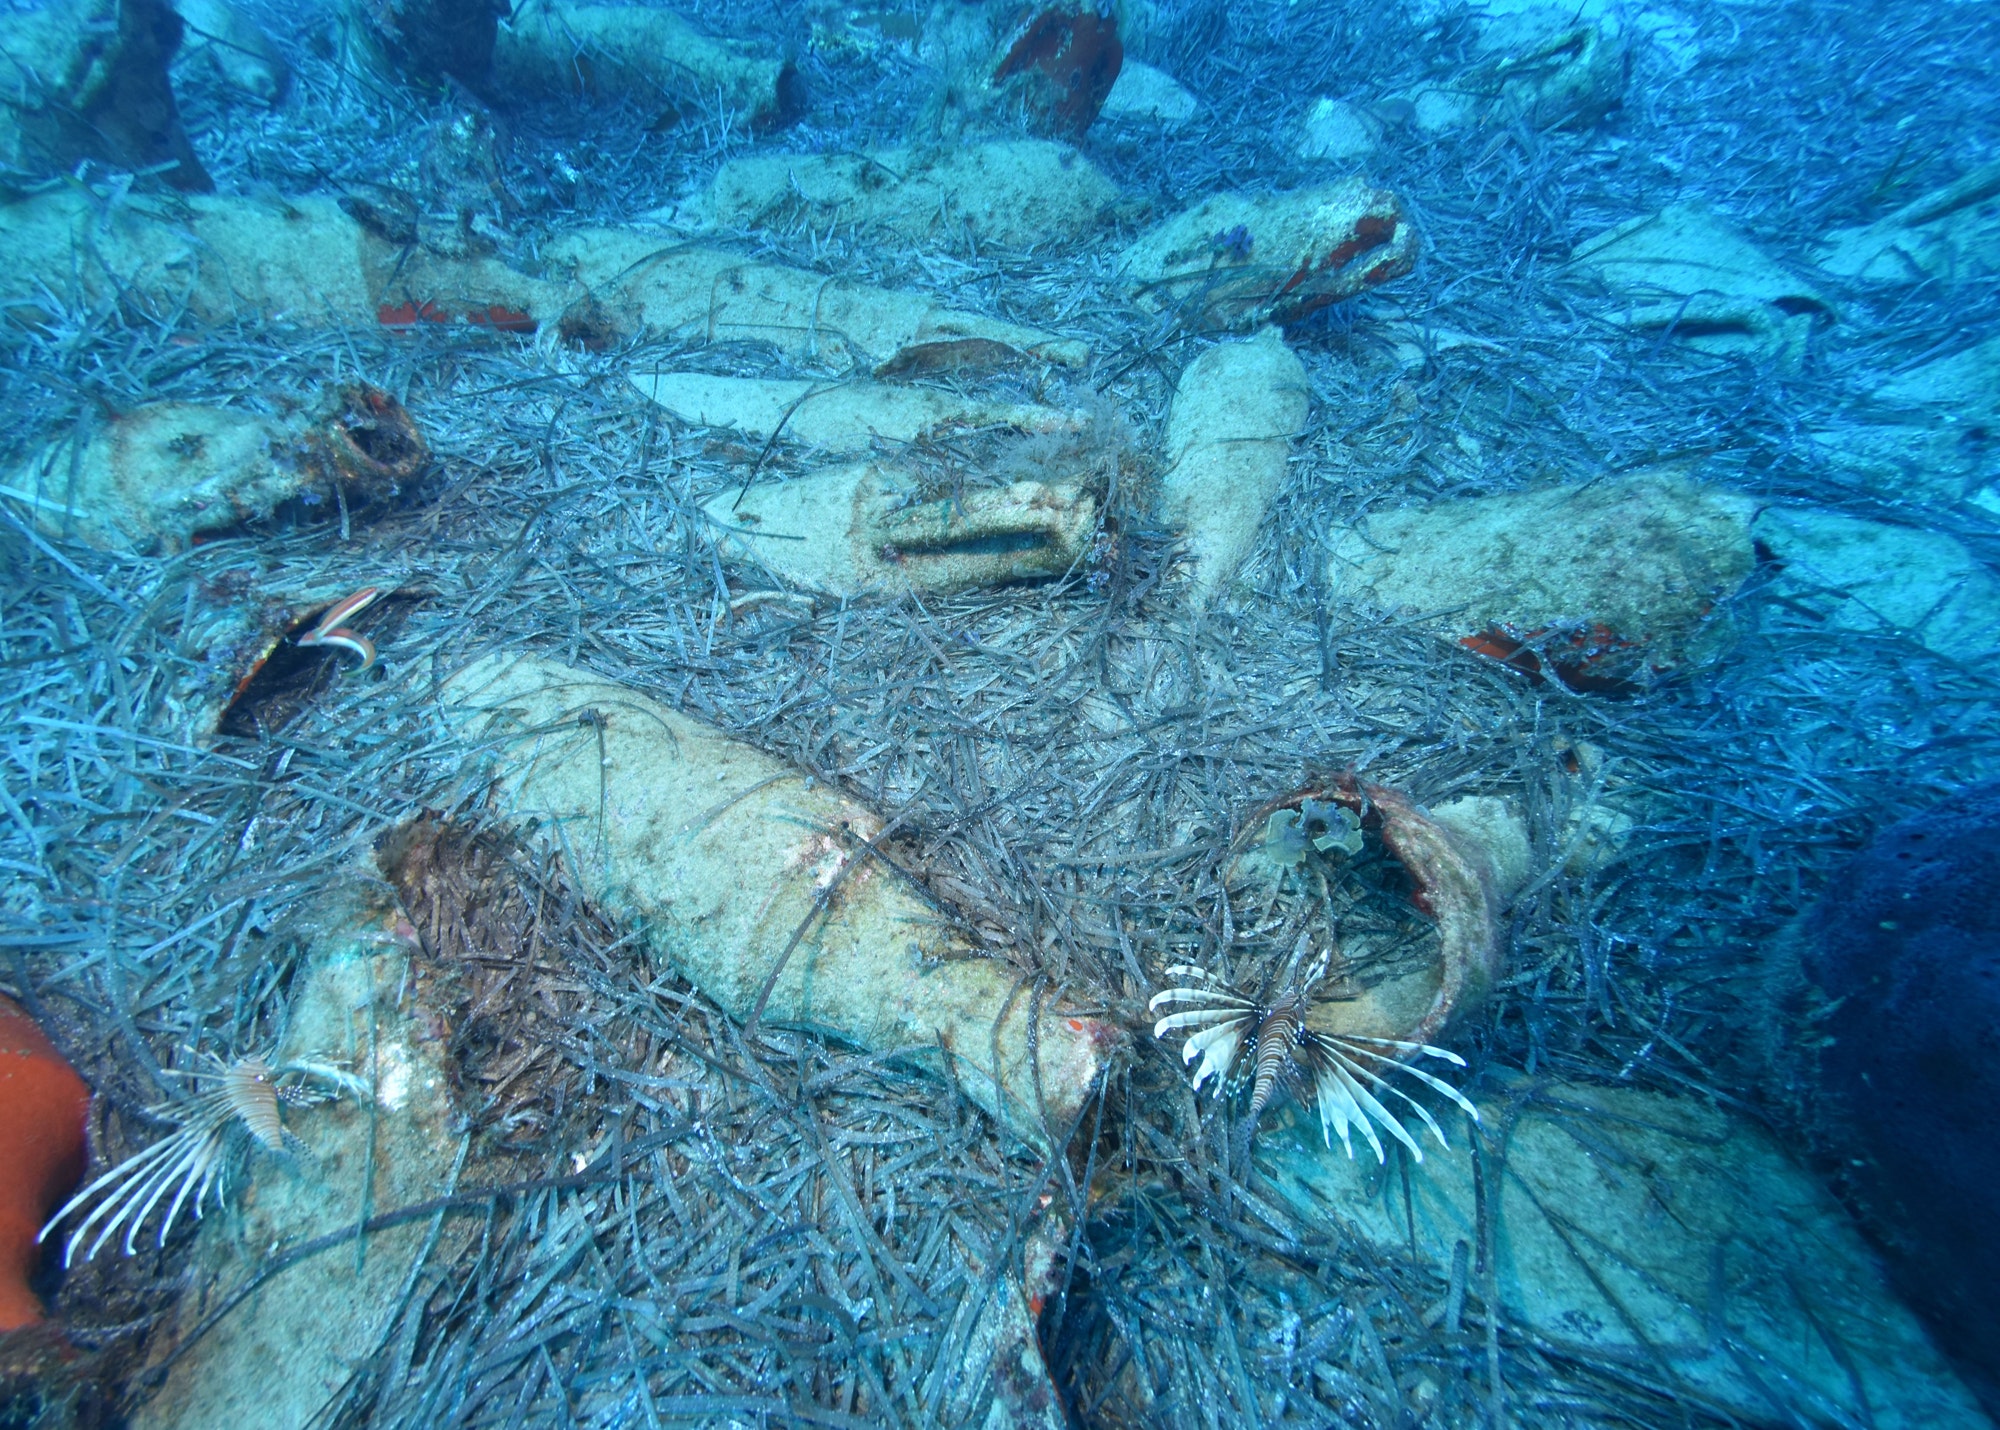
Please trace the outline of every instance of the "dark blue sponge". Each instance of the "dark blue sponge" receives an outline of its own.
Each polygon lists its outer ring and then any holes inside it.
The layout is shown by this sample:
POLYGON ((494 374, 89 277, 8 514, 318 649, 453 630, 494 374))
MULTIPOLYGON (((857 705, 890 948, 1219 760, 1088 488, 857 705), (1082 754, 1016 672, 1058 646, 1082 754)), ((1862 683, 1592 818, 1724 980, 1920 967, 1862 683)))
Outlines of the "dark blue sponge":
POLYGON ((1821 1026, 1833 1040, 1817 1059, 1817 1122, 1839 1182, 1887 1253, 1900 1291, 1930 1322, 1940 1341, 1972 1375, 1990 1407, 2000 1398, 2000 783, 1976 787, 1883 831, 1837 878, 1808 925, 1803 972, 1826 999, 1842 1000, 1821 1026))

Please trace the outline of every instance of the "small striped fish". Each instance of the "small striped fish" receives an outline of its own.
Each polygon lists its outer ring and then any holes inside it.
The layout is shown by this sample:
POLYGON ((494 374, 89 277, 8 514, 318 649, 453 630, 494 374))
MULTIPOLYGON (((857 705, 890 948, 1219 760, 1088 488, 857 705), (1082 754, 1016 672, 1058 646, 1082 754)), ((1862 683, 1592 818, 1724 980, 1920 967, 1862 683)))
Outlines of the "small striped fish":
POLYGON ((1159 1018, 1154 1037, 1188 1029, 1182 1061, 1201 1060, 1192 1082, 1197 1090, 1212 1077, 1218 1094, 1228 1084, 1247 1039, 1253 1048, 1250 1076, 1252 1090, 1246 1125, 1251 1129, 1281 1084, 1316 1103, 1327 1147, 1337 1132, 1350 1159, 1353 1155, 1351 1133, 1358 1128, 1381 1162, 1386 1156, 1377 1126, 1402 1143, 1420 1163, 1424 1151, 1382 1096, 1406 1102, 1442 1146, 1450 1145, 1429 1109, 1387 1078, 1386 1073, 1399 1073, 1446 1097, 1475 1121, 1480 1117, 1474 1104, 1450 1084, 1405 1060, 1420 1055, 1464 1067, 1464 1061, 1450 1051, 1422 1043, 1357 1035, 1332 1035, 1306 1027, 1305 1019, 1329 961, 1324 956, 1268 1003, 1244 997, 1204 968, 1181 964, 1166 969, 1168 977, 1192 982, 1158 991, 1147 1005, 1152 1013, 1171 1005, 1195 1005, 1159 1018))
POLYGON ((274 1065, 256 1056, 231 1063, 218 1074, 194 1074, 215 1079, 216 1085, 186 1104, 157 1110, 180 1118, 180 1128, 118 1164, 77 1192, 42 1227, 37 1240, 45 1240, 58 1224, 96 1200, 96 1207, 73 1228, 64 1247, 64 1265, 75 1263, 79 1246, 95 1227, 97 1234, 80 1258, 87 1261, 124 1226, 123 1252, 133 1254, 139 1229, 171 1192, 156 1242, 163 1245, 184 1205, 199 1219, 212 1189, 219 1207, 225 1196, 231 1139, 239 1125, 262 1146, 274 1152, 284 1152, 286 1132, 280 1114, 280 1101, 308 1105, 347 1092, 367 1097, 367 1084, 329 1063, 303 1062, 274 1065))

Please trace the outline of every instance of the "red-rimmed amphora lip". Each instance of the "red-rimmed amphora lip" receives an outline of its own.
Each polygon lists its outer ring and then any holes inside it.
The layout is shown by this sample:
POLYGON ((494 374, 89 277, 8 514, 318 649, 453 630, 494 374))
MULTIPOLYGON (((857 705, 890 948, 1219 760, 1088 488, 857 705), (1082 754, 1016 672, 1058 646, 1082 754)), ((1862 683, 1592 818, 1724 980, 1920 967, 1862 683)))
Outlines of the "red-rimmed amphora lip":
POLYGON ((1346 969, 1339 996, 1317 1005, 1312 1021, 1330 1033, 1435 1043, 1455 1017, 1480 1005, 1494 981, 1499 957, 1498 898, 1485 854, 1398 789, 1344 773, 1283 794, 1251 810, 1231 848, 1225 880, 1239 906, 1261 897, 1272 914, 1283 918, 1282 900, 1307 900, 1316 864, 1361 854, 1372 835, 1409 877, 1408 903, 1435 928, 1435 939, 1411 938, 1407 932, 1372 937, 1301 908, 1302 932, 1325 944, 1338 940, 1346 969))

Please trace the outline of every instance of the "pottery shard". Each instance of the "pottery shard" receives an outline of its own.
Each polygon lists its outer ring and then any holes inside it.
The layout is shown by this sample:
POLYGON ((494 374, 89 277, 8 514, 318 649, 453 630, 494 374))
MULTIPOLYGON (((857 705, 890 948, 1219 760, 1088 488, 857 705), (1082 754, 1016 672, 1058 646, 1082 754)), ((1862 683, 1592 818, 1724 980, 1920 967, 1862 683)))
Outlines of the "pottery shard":
POLYGON ((772 227, 801 222, 819 228, 831 223, 883 230, 916 242, 965 234, 980 241, 1014 247, 1073 242, 1098 228, 1120 196, 1117 186, 1070 145, 1042 139, 1012 139, 925 149, 891 148, 858 153, 753 155, 728 160, 685 218, 720 227, 772 227))
POLYGON ((1759 513, 1751 530, 1781 568, 1772 591, 1794 610, 1808 612, 1831 629, 1906 636, 1943 655, 1969 661, 1989 659, 2000 646, 2000 581, 1974 553, 1948 534, 1890 525, 1817 508, 1770 508, 1759 513))
POLYGON ((680 372, 635 373, 631 380, 639 391, 687 425, 732 428, 757 441, 781 433, 785 438, 839 453, 864 452, 876 441, 907 443, 969 429, 1005 427, 1032 434, 1077 430, 1087 422, 1085 414, 1042 405, 975 398, 947 389, 872 382, 819 382, 809 379, 763 379, 680 372))
POLYGON ((1075 486, 1029 480, 923 500, 910 476, 875 461, 859 463, 712 499, 705 510, 724 532, 721 548, 731 562, 755 564, 794 584, 841 597, 917 590, 939 593, 1062 575, 1085 562, 1097 524, 1096 501, 1075 486))
POLYGON ((1375 151, 1381 139, 1382 124, 1356 105, 1329 97, 1316 98, 1303 120, 1297 150, 1301 157, 1311 160, 1350 161, 1362 159, 1375 151))
POLYGON ((656 103, 663 100, 699 112, 716 105, 764 128, 792 120, 802 109, 802 86, 792 62, 753 43, 709 37, 679 15, 649 6, 573 4, 555 0, 528 0, 498 26, 492 60, 495 92, 555 92, 594 98, 621 94, 656 103))
POLYGON ((107 550, 171 554, 186 551, 203 532, 218 532, 268 515, 295 498, 332 503, 336 486, 356 504, 387 499, 418 474, 428 456, 424 441, 402 407, 377 389, 356 385, 335 390, 322 400, 323 415, 310 423, 286 423, 253 414, 188 403, 153 403, 107 421, 88 434, 52 444, 6 475, 0 493, 31 505, 42 529, 107 550))
POLYGON ((0 244, 10 261, 0 272, 0 300, 32 306, 44 291, 101 302, 115 300, 164 310, 182 308, 203 322, 228 323, 247 319, 312 326, 372 324, 384 318, 383 307, 406 303, 439 320, 463 317, 473 304, 558 313, 572 294, 488 260, 439 260, 377 236, 326 195, 271 202, 197 195, 168 204, 136 197, 104 213, 89 197, 66 189, 0 207, 0 244))
POLYGON ((1629 52, 1618 26, 1609 23, 1551 25, 1563 12, 1546 11, 1488 20, 1479 44, 1492 57, 1477 70, 1471 81, 1491 96, 1496 109, 1535 127, 1586 128, 1622 104, 1630 66, 1629 52))
POLYGON ((1508 1327, 1568 1358, 1657 1385, 1697 1413, 1757 1424, 1874 1425, 1883 1430, 1981 1430, 1990 1424, 1909 1311, 1889 1291, 1876 1257, 1829 1194, 1757 1126, 1705 1103, 1644 1091, 1508 1079, 1477 1094, 1485 1118, 1477 1152, 1462 1137, 1397 1175, 1324 1153, 1317 1126, 1290 1108, 1271 1118, 1256 1157, 1276 1196, 1309 1224, 1392 1256, 1417 1256, 1442 1280, 1465 1249, 1491 1269, 1467 1285, 1483 1302, 1494 1287, 1508 1327))
POLYGON ((651 947, 734 1018, 749 1018, 770 985, 764 1021, 819 1030, 858 1046, 948 1068, 955 1083, 1013 1135, 1044 1149, 1069 1132, 1119 1035, 1109 1024, 1056 1012, 1002 963, 975 955, 956 938, 913 883, 862 849, 884 826, 874 813, 790 766, 637 693, 580 670, 536 658, 490 657, 453 676, 439 692, 448 718, 471 749, 492 762, 495 804, 514 818, 535 821, 598 906, 642 930, 651 947))
POLYGON ((1115 13, 1100 12, 1094 4, 1061 1, 1038 11, 1031 10, 1004 38, 991 72, 991 86, 1034 130, 1049 135, 1080 135, 1094 121, 1114 86, 1123 64, 1123 49, 1115 13))
POLYGON ((1288 323, 1412 271, 1417 253, 1417 236, 1394 194, 1357 178, 1311 188, 1265 195, 1218 194, 1148 232, 1122 253, 1118 268, 1134 297, 1147 307, 1177 309, 1191 327, 1247 329, 1267 323, 1288 323))
POLYGON ((246 318, 306 325, 468 323, 515 332, 554 322, 565 334, 768 342, 795 358, 846 366, 862 363, 908 372, 1054 363, 1077 367, 1089 359, 1084 343, 953 309, 924 294, 887 290, 686 244, 637 229, 583 229, 556 236, 542 251, 551 277, 528 276, 492 258, 437 256, 381 235, 324 196, 275 203, 197 196, 168 206, 136 198, 104 214, 88 196, 67 189, 0 206, 0 248, 11 260, 0 272, 0 302, 32 307, 44 292, 184 309, 207 322, 234 322, 246 318))
POLYGON ((47 178, 75 170, 79 163, 93 160, 119 170, 160 170, 173 187, 200 192, 214 187, 191 147, 179 116, 168 67, 182 39, 183 23, 166 0, 50 0, 38 6, 11 6, 0 12, 0 189, 13 190, 25 179, 47 178))
POLYGON ((2000 446, 1990 439, 2000 427, 2000 339, 1991 339, 1890 377, 1847 406, 1840 419, 1813 430, 1814 444, 1831 464, 1896 502, 1913 497, 1948 503, 1966 499, 1991 511, 2000 511, 2000 446))
POLYGON ((1980 166, 1953 183, 1920 198, 1874 223, 1833 231, 1819 249, 1816 260, 1828 272, 1872 282, 1911 284, 1929 279, 1961 282, 2000 272, 2000 162, 1980 166))
POLYGON ((1078 367, 1089 358, 1086 346, 1041 331, 947 308, 926 294, 879 288, 790 267, 752 261, 717 249, 686 245, 632 230, 593 229, 561 236, 543 249, 550 266, 569 269, 620 330, 708 342, 753 340, 772 344, 793 358, 839 368, 874 365, 920 371, 933 358, 937 367, 993 367, 1046 362, 1078 367))
MULTIPOLYGON (((286 1123, 303 1142, 301 1155, 283 1159, 258 1153, 234 1235, 221 1217, 204 1222, 197 1255, 197 1290, 182 1299, 180 1334, 255 1275, 271 1249, 289 1247, 355 1227, 357 1220, 445 1195, 461 1143, 442 1046, 397 999, 406 986, 407 946, 393 934, 396 908, 336 895, 316 919, 280 1058, 345 1062, 371 1081, 377 1096, 373 1109, 349 1097, 302 1111, 286 1123)), ((133 1417, 134 1430, 226 1430, 247 1425, 293 1430, 313 1424, 387 1332, 427 1239, 439 1235, 447 1255, 465 1233, 457 1224, 411 1220, 369 1235, 363 1257, 349 1240, 272 1278, 195 1341, 133 1417)))
POLYGON ((1369 514, 1364 524, 1336 529, 1330 538, 1330 574, 1345 599, 1417 613, 1469 644, 1499 636, 1519 641, 1589 635, 1631 663, 1620 675, 1636 680, 1708 653, 1721 633, 1709 618, 1714 607, 1733 593, 1752 569, 1751 500, 1665 472, 1369 514))
POLYGON ((1715 353, 1760 356, 1788 366, 1798 361, 1813 330, 1834 318, 1833 307, 1817 289, 1762 252, 1733 225, 1701 204, 1681 204, 1619 225, 1579 244, 1572 254, 1568 272, 1582 284, 1621 301, 1614 320, 1637 330, 1668 332, 1699 349, 1715 353))
POLYGON ((1303 366, 1273 328, 1248 341, 1222 343, 1203 353, 1184 371, 1174 395, 1167 428, 1167 468, 1161 479, 1160 516, 1184 531, 1195 605, 1206 605, 1230 580, 1255 542, 1262 520, 1283 482, 1294 437, 1306 426, 1310 386, 1303 366))
MULTIPOLYGON (((1382 843, 1410 875, 1412 904, 1433 922, 1437 935, 1436 954, 1410 962, 1379 949, 1361 953, 1366 972, 1354 978, 1349 996, 1323 1002, 1314 1010, 1313 1026, 1334 1035, 1388 1038, 1423 1043, 1439 1041, 1454 1019, 1481 1006, 1499 969, 1499 858, 1459 826, 1436 818, 1398 790, 1343 775, 1328 783, 1293 791, 1254 810, 1233 846, 1227 877, 1283 886, 1285 878, 1268 856, 1266 838, 1272 816, 1282 811, 1309 813, 1315 804, 1340 806, 1378 833, 1382 843)), ((1350 957, 1367 939, 1344 939, 1330 926, 1323 931, 1329 944, 1338 940, 1350 957)))

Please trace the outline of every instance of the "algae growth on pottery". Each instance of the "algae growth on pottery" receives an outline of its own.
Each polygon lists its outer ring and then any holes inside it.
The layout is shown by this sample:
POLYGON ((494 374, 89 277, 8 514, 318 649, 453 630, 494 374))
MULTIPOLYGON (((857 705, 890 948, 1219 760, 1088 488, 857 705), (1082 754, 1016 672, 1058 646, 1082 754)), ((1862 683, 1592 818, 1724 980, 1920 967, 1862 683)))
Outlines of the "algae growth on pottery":
POLYGON ((10 1426, 1524 1427, 1991 1426, 1994 1414, 1989 988, 2000 723, 2000 323, 1994 7, 1415 0, 530 0, 11 0, 0 26, 0 833, 0 1423, 10 1426))

